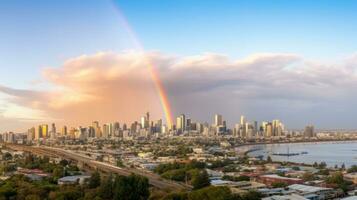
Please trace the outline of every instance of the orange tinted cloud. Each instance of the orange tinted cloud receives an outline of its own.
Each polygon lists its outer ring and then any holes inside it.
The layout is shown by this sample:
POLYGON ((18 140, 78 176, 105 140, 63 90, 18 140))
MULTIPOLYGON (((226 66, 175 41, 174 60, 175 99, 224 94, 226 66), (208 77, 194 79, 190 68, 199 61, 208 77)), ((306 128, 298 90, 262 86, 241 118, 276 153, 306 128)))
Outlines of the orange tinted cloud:
POLYGON ((296 122, 296 112, 300 113, 302 121, 312 114, 313 109, 325 111, 319 117, 324 120, 328 116, 333 116, 334 109, 344 109, 353 113, 355 109, 353 101, 357 98, 352 91, 357 87, 357 78, 355 74, 356 64, 356 59, 348 59, 336 64, 325 64, 308 62, 301 57, 293 54, 259 54, 250 56, 244 59, 234 60, 225 55, 209 53, 194 56, 176 57, 157 52, 143 53, 131 51, 117 53, 102 52, 91 55, 83 55, 66 61, 62 66, 43 69, 41 83, 46 85, 47 90, 22 90, 0 86, 0 94, 6 94, 7 98, 0 98, 0 122, 11 120, 11 124, 17 123, 31 123, 56 122, 75 126, 88 124, 95 119, 104 122, 118 121, 123 122, 131 122, 138 119, 145 111, 150 111, 155 119, 164 118, 159 97, 153 83, 147 63, 148 59, 156 68, 167 91, 175 115, 182 113, 186 113, 199 120, 210 120, 212 114, 219 112, 227 116, 228 121, 233 123, 241 113, 265 118, 265 120, 281 116, 288 122, 289 117, 296 122))

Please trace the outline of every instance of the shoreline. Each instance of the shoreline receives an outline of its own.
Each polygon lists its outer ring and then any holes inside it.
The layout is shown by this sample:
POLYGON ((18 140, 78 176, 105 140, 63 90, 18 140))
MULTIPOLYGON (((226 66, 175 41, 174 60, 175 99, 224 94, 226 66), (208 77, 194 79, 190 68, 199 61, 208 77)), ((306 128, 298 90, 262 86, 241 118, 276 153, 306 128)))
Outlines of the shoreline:
MULTIPOLYGON (((349 138, 351 139, 328 140, 324 140, 304 141, 300 141, 286 142, 288 141, 280 142, 265 142, 248 144, 244 144, 237 146, 236 145, 236 149, 242 151, 242 150, 244 151, 239 154, 246 156, 247 156, 250 158, 254 158, 254 156, 251 156, 248 154, 258 149, 254 149, 248 147, 250 146, 261 145, 265 145, 272 144, 270 145, 279 144, 295 144, 314 143, 326 143, 335 142, 339 143, 350 142, 357 142, 357 138, 349 138), (244 147, 247 147, 247 149, 244 149, 244 147)), ((283 161, 273 160, 273 163, 278 163, 282 164, 282 163, 295 165, 309 166, 313 166, 313 163, 304 163, 288 161, 283 161)), ((333 166, 329 166, 327 167, 331 167, 333 166)), ((262 159, 265 160, 267 159, 262 159)))
POLYGON ((324 140, 316 140, 310 141, 312 140, 300 141, 289 141, 277 142, 279 141, 266 142, 250 143, 240 144, 236 146, 233 147, 238 148, 250 146, 260 145, 277 144, 291 144, 308 143, 318 143, 335 142, 349 142, 349 141, 353 142, 357 142, 357 138, 351 138, 349 139, 342 139, 324 140))

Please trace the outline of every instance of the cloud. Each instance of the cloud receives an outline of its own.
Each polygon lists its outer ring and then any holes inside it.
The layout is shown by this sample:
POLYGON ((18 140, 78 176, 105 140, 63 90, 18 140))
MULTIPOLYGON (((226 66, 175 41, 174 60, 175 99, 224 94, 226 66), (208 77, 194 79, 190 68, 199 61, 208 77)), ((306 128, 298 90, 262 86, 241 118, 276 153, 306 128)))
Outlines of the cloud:
MULTIPOLYGON (((309 115, 319 118, 328 122, 332 121, 332 117, 323 116, 342 110, 346 116, 351 116, 356 110, 353 101, 357 99, 353 91, 357 88, 356 70, 357 66, 357 60, 355 55, 335 63, 326 64, 309 61, 298 55, 279 53, 269 53, 252 55, 246 58, 235 60, 221 54, 209 53, 184 57, 169 55, 159 52, 152 52, 142 53, 134 51, 125 51, 120 53, 108 52, 101 52, 91 55, 84 55, 65 61, 62 66, 45 68, 42 72, 42 79, 39 84, 46 84, 50 86, 47 90, 23 90, 0 86, 0 92, 7 95, 2 105, 12 105, 3 108, 0 112, 4 118, 21 119, 25 117, 15 114, 24 111, 28 119, 46 119, 76 125, 89 123, 94 120, 99 120, 103 122, 116 120, 129 122, 138 119, 143 112, 150 111, 155 118, 164 117, 155 87, 150 75, 148 64, 153 64, 157 70, 166 89, 175 114, 185 112, 200 120, 209 120, 209 115, 218 112, 226 115, 229 121, 234 122, 240 114, 246 114, 257 119, 279 117, 283 117, 293 126, 299 126, 305 122, 314 120, 309 115), (321 116, 315 114, 316 110, 327 108, 331 111, 321 111, 321 116)), ((345 125, 348 120, 343 123, 334 122, 338 125, 345 125)))

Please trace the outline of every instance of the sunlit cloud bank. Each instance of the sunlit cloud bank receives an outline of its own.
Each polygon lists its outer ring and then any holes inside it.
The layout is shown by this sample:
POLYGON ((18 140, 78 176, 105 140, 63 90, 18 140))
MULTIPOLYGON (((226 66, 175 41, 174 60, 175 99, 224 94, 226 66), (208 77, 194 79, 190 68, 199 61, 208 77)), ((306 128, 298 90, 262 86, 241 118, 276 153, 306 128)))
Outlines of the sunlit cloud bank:
POLYGON ((219 112, 225 115, 231 123, 235 122, 240 114, 245 114, 258 120, 277 117, 281 118, 293 127, 297 127, 305 123, 316 123, 326 127, 341 126, 353 126, 352 116, 357 113, 355 108, 357 80, 356 72, 357 64, 357 55, 334 63, 326 64, 309 61, 298 55, 290 54, 258 54, 236 60, 220 54, 208 53, 192 56, 181 57, 158 52, 143 53, 132 51, 119 52, 121 53, 103 52, 92 55, 84 55, 66 61, 62 66, 45 68, 42 72, 42 83, 51 86, 46 90, 22 90, 0 85, 0 90, 2 98, 0 110, 2 123, 17 122, 24 125, 24 118, 27 124, 56 121, 73 125, 86 124, 94 120, 107 121, 119 120, 127 122, 137 120, 142 113, 149 111, 157 118, 164 118, 159 99, 146 64, 148 59, 154 64, 168 93, 171 104, 175 114, 186 113, 200 120, 210 120, 210 114, 219 112), (337 115, 344 115, 337 119, 337 115))

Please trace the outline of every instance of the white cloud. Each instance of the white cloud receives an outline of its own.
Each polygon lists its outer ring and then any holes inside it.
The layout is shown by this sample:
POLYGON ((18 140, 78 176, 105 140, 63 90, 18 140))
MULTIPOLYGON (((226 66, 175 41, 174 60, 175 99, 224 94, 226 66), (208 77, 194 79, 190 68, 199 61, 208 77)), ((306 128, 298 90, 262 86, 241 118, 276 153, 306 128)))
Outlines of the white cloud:
MULTIPOLYGON (((36 110, 37 114, 24 114, 36 116, 48 116, 55 119, 63 119, 68 122, 81 123, 87 123, 92 120, 122 120, 129 121, 137 119, 141 113, 150 110, 157 117, 163 116, 159 103, 159 99, 148 69, 148 63, 154 63, 168 92, 173 109, 176 113, 187 112, 200 119, 208 119, 208 115, 217 112, 226 113, 230 121, 234 121, 240 114, 246 114, 258 119, 262 117, 283 117, 293 126, 300 125, 313 118, 309 116, 314 109, 330 108, 330 112, 325 109, 315 122, 323 124, 323 120, 331 121, 330 117, 322 116, 342 111, 349 117, 356 111, 352 102, 356 100, 355 90, 357 85, 356 69, 357 65, 357 60, 355 56, 330 64, 308 61, 299 55, 289 54, 270 53, 253 55, 246 58, 234 60, 222 54, 208 53, 193 56, 179 57, 156 52, 143 53, 131 51, 117 53, 109 52, 102 52, 92 55, 84 55, 66 61, 63 66, 43 69, 43 83, 52 85, 52 89, 45 91, 21 90, 0 86, 1 92, 11 96, 7 101, 9 105, 16 105, 17 109, 9 107, 2 111, 6 118, 14 118, 14 113, 22 112, 18 108, 27 113, 26 109, 36 110), (297 121, 296 114, 302 115, 297 121)), ((346 120, 340 123, 336 122, 336 126, 351 123, 346 120)))

